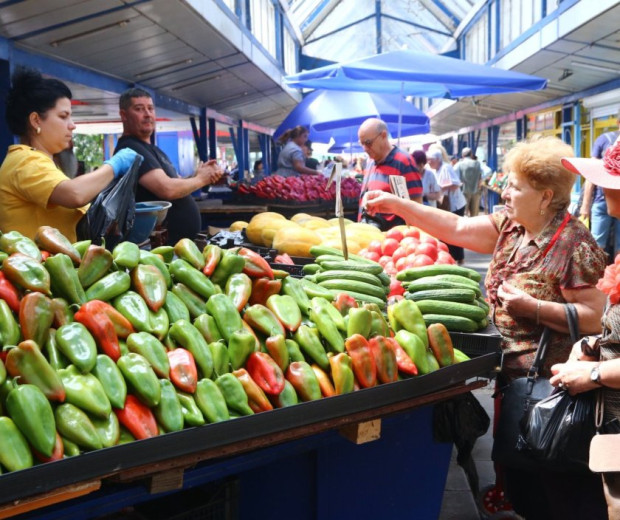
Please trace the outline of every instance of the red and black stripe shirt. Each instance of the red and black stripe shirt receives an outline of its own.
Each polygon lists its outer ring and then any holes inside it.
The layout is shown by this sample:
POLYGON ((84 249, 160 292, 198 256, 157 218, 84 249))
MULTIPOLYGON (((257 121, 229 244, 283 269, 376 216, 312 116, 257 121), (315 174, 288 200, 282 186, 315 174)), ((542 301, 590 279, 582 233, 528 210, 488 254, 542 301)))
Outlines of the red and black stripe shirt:
MULTIPOLYGON (((371 161, 368 167, 362 186, 360 197, 360 204, 364 194, 368 191, 376 190, 388 192, 392 191, 390 187, 389 180, 389 175, 397 175, 404 176, 406 180, 408 192, 411 199, 422 197, 423 193, 422 179, 411 155, 406 153, 394 146, 384 160, 379 163, 371 161)), ((392 220, 395 215, 381 215, 388 220, 392 220)), ((358 214, 358 222, 361 218, 361 205, 358 214)))

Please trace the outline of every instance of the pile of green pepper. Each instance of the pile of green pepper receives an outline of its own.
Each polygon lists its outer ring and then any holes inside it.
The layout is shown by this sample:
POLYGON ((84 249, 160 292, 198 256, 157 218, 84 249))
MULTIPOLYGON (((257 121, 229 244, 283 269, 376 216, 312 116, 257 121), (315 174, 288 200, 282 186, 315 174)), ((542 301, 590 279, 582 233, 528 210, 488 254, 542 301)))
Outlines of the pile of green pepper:
POLYGON ((275 271, 256 253, 243 247, 227 250, 208 244, 202 252, 192 240, 183 239, 173 247, 163 246, 147 252, 128 242, 119 243, 112 251, 86 241, 72 244, 54 228, 43 226, 33 241, 15 232, 0 235, 0 470, 13 471, 30 467, 35 459, 48 461, 122 443, 339 394, 430 371, 426 331, 413 301, 405 300, 394 306, 387 320, 380 307, 348 298, 315 293, 285 272, 275 271))

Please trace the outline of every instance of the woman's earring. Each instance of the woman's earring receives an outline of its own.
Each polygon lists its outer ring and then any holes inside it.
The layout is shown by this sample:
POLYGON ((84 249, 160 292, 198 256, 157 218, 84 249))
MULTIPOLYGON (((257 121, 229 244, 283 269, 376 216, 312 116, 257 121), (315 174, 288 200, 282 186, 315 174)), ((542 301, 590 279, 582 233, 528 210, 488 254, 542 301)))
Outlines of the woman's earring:
POLYGON ((545 211, 541 209, 540 211, 540 215, 543 216, 545 215, 545 211))
POLYGON ((39 127, 38 128, 37 126, 36 133, 38 136, 41 132, 41 128, 39 127))

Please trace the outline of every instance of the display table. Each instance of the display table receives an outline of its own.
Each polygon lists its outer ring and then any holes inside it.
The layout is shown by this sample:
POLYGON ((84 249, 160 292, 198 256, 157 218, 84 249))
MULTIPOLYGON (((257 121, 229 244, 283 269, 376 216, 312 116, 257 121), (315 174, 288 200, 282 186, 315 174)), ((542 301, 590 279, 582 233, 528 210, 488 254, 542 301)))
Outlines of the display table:
POLYGON ((451 450, 451 444, 434 443, 432 439, 432 404, 486 384, 480 380, 467 384, 467 380, 493 371, 499 362, 499 354, 492 353, 422 376, 313 402, 186 430, 92 452, 0 476, 0 519, 28 511, 22 518, 92 518, 156 498, 152 493, 168 493, 235 476, 240 490, 236 502, 241 518, 267 518, 326 519, 347 517, 366 518, 398 518, 419 510, 421 518, 436 517, 440 506, 451 450), (381 424, 377 440, 360 446, 339 436, 335 430, 340 430, 356 442, 364 439, 364 427, 373 430, 373 421, 390 417, 381 424))
POLYGON ((206 199, 208 200, 196 201, 201 215, 201 229, 208 229, 208 226, 223 228, 228 227, 233 222, 237 220, 244 220, 248 221, 256 214, 268 211, 267 205, 251 204, 239 204, 217 203, 212 199, 206 199))

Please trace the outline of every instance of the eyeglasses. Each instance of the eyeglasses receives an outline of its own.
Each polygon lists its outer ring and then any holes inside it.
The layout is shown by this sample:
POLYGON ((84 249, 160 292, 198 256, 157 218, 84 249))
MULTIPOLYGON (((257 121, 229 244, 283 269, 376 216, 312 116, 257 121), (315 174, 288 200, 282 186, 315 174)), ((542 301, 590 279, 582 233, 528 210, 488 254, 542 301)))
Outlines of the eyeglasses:
POLYGON ((374 142, 382 133, 383 132, 379 132, 376 136, 371 139, 367 139, 362 141, 359 141, 360 145, 364 146, 365 147, 371 147, 374 142))

